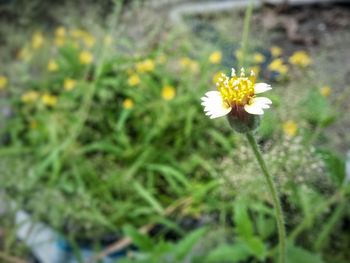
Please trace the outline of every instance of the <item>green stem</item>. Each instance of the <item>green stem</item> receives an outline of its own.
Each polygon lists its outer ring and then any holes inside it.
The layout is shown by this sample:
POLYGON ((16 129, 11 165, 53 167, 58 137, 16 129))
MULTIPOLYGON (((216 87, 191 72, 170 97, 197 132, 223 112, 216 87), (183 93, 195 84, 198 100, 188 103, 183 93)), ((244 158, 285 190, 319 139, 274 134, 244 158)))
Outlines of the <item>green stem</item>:
POLYGON ((265 177, 273 202, 275 210, 275 213, 277 224, 279 239, 279 263, 286 263, 286 236, 284 223, 284 219, 281 205, 280 200, 278 196, 276 187, 272 178, 269 172, 262 155, 258 147, 258 145, 252 133, 248 132, 246 136, 262 171, 265 177))
POLYGON ((245 66, 246 62, 245 60, 247 52, 248 47, 248 43, 250 28, 250 23, 252 15, 253 9, 253 5, 254 4, 250 3, 246 10, 245 15, 243 29, 242 37, 241 48, 242 53, 240 58, 239 59, 239 67, 241 68, 245 66))

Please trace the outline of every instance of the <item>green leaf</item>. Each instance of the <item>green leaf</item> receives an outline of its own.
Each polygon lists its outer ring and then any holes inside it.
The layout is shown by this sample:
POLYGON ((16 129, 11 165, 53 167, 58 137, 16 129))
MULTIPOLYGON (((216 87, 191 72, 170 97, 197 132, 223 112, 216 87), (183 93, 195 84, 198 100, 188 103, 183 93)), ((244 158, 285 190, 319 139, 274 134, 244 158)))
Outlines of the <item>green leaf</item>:
POLYGON ((303 113, 306 119, 311 123, 315 124, 319 124, 324 127, 329 125, 330 124, 335 120, 334 115, 332 111, 332 109, 327 99, 323 96, 320 93, 317 89, 311 89, 308 95, 305 100, 302 101, 301 106, 303 110, 303 113))
POLYGON ((345 172, 345 160, 340 157, 336 154, 329 150, 323 149, 325 150, 320 150, 319 152, 326 165, 327 169, 332 180, 337 186, 341 186, 343 183, 346 175, 345 172))
POLYGON ((260 260, 263 260, 266 256, 267 252, 266 247, 264 243, 260 238, 256 236, 251 236, 253 237, 246 238, 243 240, 242 240, 247 246, 251 253, 255 256, 260 260))
POLYGON ((206 228, 201 228, 192 232, 178 243, 177 244, 174 249, 176 259, 179 260, 176 262, 182 262, 182 261, 192 249, 193 247, 198 241, 205 233, 206 232, 206 228))
POLYGON ((278 123, 278 119, 274 111, 266 111, 264 114, 264 118, 262 118, 260 125, 258 129, 259 133, 263 138, 267 138, 271 137, 276 127, 276 123, 278 123))
POLYGON ((150 192, 145 189, 142 185, 137 182, 136 181, 133 185, 137 193, 147 202, 160 214, 163 214, 164 210, 162 206, 160 204, 150 192))
POLYGON ((238 235, 244 239, 245 239, 249 238, 253 236, 253 225, 248 214, 247 208, 245 204, 241 201, 237 200, 236 201, 234 205, 234 221, 238 235))
POLYGON ((324 262, 320 257, 319 255, 315 254, 312 253, 300 247, 297 247, 291 244, 288 244, 287 249, 287 263, 324 263, 324 262))
POLYGON ((186 188, 190 186, 189 180, 188 180, 184 174, 174 168, 170 166, 159 164, 153 164, 146 167, 153 171, 157 171, 163 174, 166 179, 167 179, 166 177, 170 176, 180 183, 186 188))
POLYGON ((230 263, 242 262, 248 259, 248 258, 251 254, 250 252, 244 244, 240 243, 230 245, 224 244, 218 247, 213 250, 206 256, 205 263, 221 263, 225 262, 230 263))
POLYGON ((140 249, 144 251, 150 251, 153 249, 154 245, 154 244, 151 238, 144 234, 142 234, 134 227, 130 225, 127 225, 123 227, 123 231, 125 234, 126 235, 131 238, 134 244, 140 249))

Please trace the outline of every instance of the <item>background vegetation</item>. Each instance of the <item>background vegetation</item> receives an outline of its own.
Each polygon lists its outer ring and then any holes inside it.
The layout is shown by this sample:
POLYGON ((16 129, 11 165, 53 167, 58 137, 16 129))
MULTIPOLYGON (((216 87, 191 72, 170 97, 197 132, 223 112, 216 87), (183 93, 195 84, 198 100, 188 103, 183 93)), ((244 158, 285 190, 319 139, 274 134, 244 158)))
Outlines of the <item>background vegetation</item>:
MULTIPOLYGON (((28 13, 19 14, 8 4, 4 4, 7 22, 1 24, 2 40, 2 65, 0 69, 1 131, 0 165, 2 198, 14 204, 1 219, 1 255, 28 257, 16 239, 12 216, 19 210, 27 210, 35 221, 46 223, 65 238, 74 249, 77 257, 81 259, 79 246, 86 243, 98 253, 108 244, 131 236, 133 245, 126 247, 130 254, 122 262, 275 262, 277 235, 270 197, 264 187, 263 178, 244 137, 231 131, 225 119, 210 121, 202 112, 200 97, 211 88, 220 72, 230 73, 231 67, 237 67, 242 51, 240 47, 243 13, 237 12, 205 17, 189 17, 184 21, 192 27, 171 27, 141 2, 86 4, 73 3, 42 5, 38 8, 25 4, 28 13), (10 20, 11 16, 22 17, 17 21, 10 20), (234 34, 226 34, 231 27, 234 34)), ((246 57, 246 68, 255 71, 259 80, 272 84, 273 109, 266 113, 257 132, 262 149, 280 190, 288 235, 288 262, 349 262, 348 187, 345 171, 345 151, 348 137, 344 137, 339 148, 337 131, 341 131, 347 122, 345 110, 349 87, 333 87, 334 71, 324 76, 318 67, 318 61, 326 51, 323 46, 316 50, 274 43, 273 37, 278 31, 271 30, 272 39, 268 40, 256 33, 262 29, 255 23, 263 11, 256 10, 246 57)))

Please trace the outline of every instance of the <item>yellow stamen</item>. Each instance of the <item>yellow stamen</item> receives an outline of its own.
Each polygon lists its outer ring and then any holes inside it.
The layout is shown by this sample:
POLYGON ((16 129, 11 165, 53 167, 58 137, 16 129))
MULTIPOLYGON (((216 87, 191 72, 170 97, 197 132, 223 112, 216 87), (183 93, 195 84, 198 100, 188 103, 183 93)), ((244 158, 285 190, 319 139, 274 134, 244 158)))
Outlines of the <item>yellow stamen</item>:
POLYGON ((232 107, 233 105, 242 106, 249 103, 251 99, 255 96, 254 94, 255 74, 253 73, 248 77, 245 76, 245 72, 242 67, 240 77, 237 77, 233 70, 232 74, 232 78, 228 78, 225 74, 222 74, 217 83, 216 82, 217 88, 221 94, 224 101, 227 105, 232 107))

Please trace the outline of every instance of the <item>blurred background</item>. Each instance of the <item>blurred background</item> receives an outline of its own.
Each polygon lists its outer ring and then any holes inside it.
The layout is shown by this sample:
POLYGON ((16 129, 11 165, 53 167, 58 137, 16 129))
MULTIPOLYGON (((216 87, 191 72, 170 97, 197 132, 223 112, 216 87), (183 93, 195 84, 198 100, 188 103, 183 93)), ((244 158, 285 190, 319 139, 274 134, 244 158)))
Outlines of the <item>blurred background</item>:
POLYGON ((229 74, 232 67, 254 71, 258 82, 270 83, 274 89, 267 95, 273 102, 272 110, 266 111, 256 134, 267 163, 280 192, 288 236, 287 263, 350 263, 350 211, 349 207, 350 151, 350 107, 350 6, 348 1, 322 0, 272 0, 268 1, 218 0, 187 1, 181 0, 115 0, 87 1, 0 0, 0 262, 68 263, 73 262, 277 262, 277 232, 272 201, 259 168, 244 137, 232 131, 225 118, 210 120, 204 115, 200 100, 206 91, 215 89, 215 84, 221 73, 229 74), (245 27, 248 38, 244 50, 241 43, 245 27))

